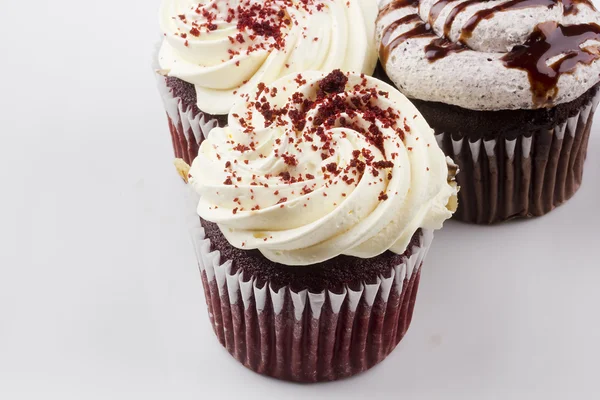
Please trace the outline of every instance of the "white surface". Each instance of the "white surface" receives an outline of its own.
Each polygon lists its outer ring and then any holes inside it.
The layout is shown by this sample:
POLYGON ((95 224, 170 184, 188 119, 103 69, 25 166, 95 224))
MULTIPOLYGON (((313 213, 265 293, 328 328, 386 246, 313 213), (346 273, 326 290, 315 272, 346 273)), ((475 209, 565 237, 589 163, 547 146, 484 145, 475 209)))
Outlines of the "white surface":
POLYGON ((299 386, 263 378, 243 368, 221 348, 210 329, 193 250, 187 236, 184 190, 174 171, 166 122, 149 66, 157 27, 157 0, 87 2, 64 0, 58 2, 1 0, 1 14, 0 177, 2 183, 0 221, 0 399, 171 399, 254 398, 331 399, 581 399, 598 398, 598 360, 600 356, 600 306, 599 216, 600 119, 593 132, 583 188, 573 200, 545 218, 493 227, 475 227, 452 222, 438 236, 425 266, 413 325, 401 345, 382 365, 358 377, 333 384, 299 386))

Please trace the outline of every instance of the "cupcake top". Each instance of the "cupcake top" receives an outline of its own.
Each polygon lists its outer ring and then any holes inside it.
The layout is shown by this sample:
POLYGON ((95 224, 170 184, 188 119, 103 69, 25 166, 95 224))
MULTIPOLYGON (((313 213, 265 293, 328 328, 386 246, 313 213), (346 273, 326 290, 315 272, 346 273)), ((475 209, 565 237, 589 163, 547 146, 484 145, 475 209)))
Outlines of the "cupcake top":
POLYGON ((257 90, 235 104, 229 115, 229 127, 213 129, 203 143, 190 171, 190 183, 201 196, 198 212, 202 218, 218 224, 227 240, 238 249, 259 249, 267 259, 286 265, 311 265, 342 255, 371 258, 388 250, 403 254, 411 238, 419 228, 439 229, 455 210, 457 187, 450 177, 447 160, 438 146, 432 130, 412 104, 396 89, 373 78, 337 70, 328 75, 318 72, 288 75, 270 85, 259 84, 257 90))
POLYGON ((380 12, 377 24, 380 57, 388 75, 407 96, 421 100, 441 102, 475 110, 533 109, 553 106, 575 100, 600 81, 600 15, 589 0, 492 0, 488 1, 454 0, 379 0, 380 12))
POLYGON ((161 29, 165 37, 159 55, 159 63, 163 73, 178 78, 195 85, 199 110, 215 115, 228 114, 238 95, 252 91, 259 82, 270 83, 285 75, 310 70, 330 71, 336 68, 344 70, 372 74, 377 60, 377 52, 375 44, 375 21, 378 9, 375 0, 163 0, 160 15, 161 29))

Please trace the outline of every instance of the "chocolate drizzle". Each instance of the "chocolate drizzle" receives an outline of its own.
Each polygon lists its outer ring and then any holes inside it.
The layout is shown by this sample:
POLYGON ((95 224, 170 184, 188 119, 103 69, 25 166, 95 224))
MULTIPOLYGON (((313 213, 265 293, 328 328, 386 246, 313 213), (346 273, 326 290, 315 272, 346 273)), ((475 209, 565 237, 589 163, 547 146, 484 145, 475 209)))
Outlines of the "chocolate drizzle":
POLYGON ((381 42, 380 53, 381 60, 384 65, 387 64, 390 53, 399 45, 410 38, 423 37, 430 37, 435 35, 429 24, 421 22, 412 29, 399 36, 392 40, 391 39, 392 36, 397 27, 407 23, 421 20, 418 14, 409 14, 399 19, 393 23, 384 31, 381 42))
POLYGON ((573 72, 579 63, 587 65, 600 58, 600 54, 596 48, 581 48, 580 46, 589 40, 600 41, 600 27, 596 24, 585 24, 562 26, 553 21, 549 21, 538 25, 527 41, 522 45, 516 46, 501 59, 507 68, 514 68, 526 71, 529 76, 534 103, 540 106, 550 105, 558 90, 557 84, 561 75, 573 72), (564 56, 549 66, 548 63, 552 58, 563 55, 564 56))
POLYGON ((446 5, 450 4, 449 3, 457 1, 458 0, 440 0, 435 3, 432 6, 429 12, 428 20, 431 25, 433 25, 437 19, 439 15, 446 5))
POLYGON ((579 12, 577 5, 580 4, 585 4, 594 10, 596 10, 593 4, 590 0, 562 0, 562 1, 564 8, 564 15, 571 15, 571 14, 575 15, 579 12))
POLYGON ((454 43, 447 39, 443 38, 437 38, 432 40, 429 44, 425 46, 425 56, 430 62, 434 62, 440 59, 445 57, 451 53, 456 53, 464 51, 469 48, 460 43, 454 43))
POLYGON ((453 8, 447 17, 444 26, 444 36, 449 37, 453 23, 457 16, 468 7, 471 5, 480 3, 482 1, 476 0, 469 0, 460 4, 453 8))
POLYGON ((459 41, 463 43, 472 36, 473 32, 482 20, 491 18, 498 12, 514 10, 538 6, 545 6, 549 8, 552 8, 558 4, 559 0, 512 0, 505 3, 486 9, 481 10, 474 14, 461 29, 461 34, 459 41))
MULTIPOLYGON (((386 64, 391 53, 397 46, 409 39, 423 37, 436 37, 435 33, 432 28, 430 23, 421 22, 412 29, 397 37, 391 40, 393 33, 399 26, 422 20, 418 13, 413 13, 400 18, 389 25, 383 32, 380 49, 381 61, 386 64)), ((454 43, 444 38, 434 38, 425 48, 427 59, 432 62, 442 58, 451 53, 463 51, 468 48, 460 43, 454 43)), ((381 12, 380 17, 402 7, 413 6, 418 6, 419 1, 409 0, 397 0, 392 2, 385 8, 381 12)), ((434 22, 445 5, 455 0, 442 0, 435 3, 430 12, 430 21, 434 22)), ((471 1, 466 2, 471 4, 471 1)))
POLYGON ((391 2, 385 7, 380 11, 378 18, 380 18, 393 11, 404 7, 413 6, 418 7, 420 0, 395 0, 391 2))
MULTIPOLYGON (((492 18, 496 13, 506 11, 542 6, 552 8, 560 2, 563 6, 565 15, 578 13, 577 5, 583 3, 595 9, 590 0, 512 0, 493 7, 479 11, 472 16, 462 28, 458 42, 463 44, 454 44, 443 39, 434 39, 426 48, 427 59, 433 62, 451 53, 465 50, 466 41, 472 36, 474 31, 482 20, 492 18)), ((420 16, 416 14, 411 14, 394 22, 385 30, 381 50, 385 61, 393 49, 402 42, 412 37, 429 36, 424 33, 425 25, 432 35, 434 34, 432 26, 439 16, 444 7, 458 0, 439 0, 430 8, 427 25, 424 21, 424 27, 419 26, 401 36, 402 40, 390 42, 390 38, 396 28, 401 25, 419 20, 420 16)), ((457 5, 448 13, 444 26, 444 38, 449 39, 453 23, 459 14, 472 5, 481 3, 481 0, 467 0, 457 5)), ((410 6, 419 7, 420 0, 396 0, 389 3, 381 12, 379 18, 397 9, 410 6)))
MULTIPOLYGON (((551 104, 558 92, 557 84, 561 75, 574 72, 578 64, 588 65, 600 58, 598 47, 580 48, 582 44, 589 40, 600 40, 600 26, 594 23, 564 26, 550 20, 538 25, 523 45, 516 46, 501 59, 505 67, 524 70, 528 73, 534 104, 543 107, 551 104), (561 59, 548 66, 549 60, 562 55, 561 59)), ((590 0, 512 0, 477 12, 462 26, 457 43, 450 40, 451 29, 458 15, 470 6, 481 3, 481 0, 468 0, 454 6, 447 15, 443 29, 443 37, 437 37, 432 27, 444 8, 457 0, 439 0, 434 3, 429 11, 428 22, 423 21, 418 13, 409 14, 393 22, 384 30, 380 49, 381 61, 385 67, 390 55, 397 46, 411 38, 434 37, 425 47, 425 57, 430 62, 434 62, 451 54, 461 52, 469 49, 466 43, 482 20, 491 18, 499 12, 535 7, 546 7, 550 9, 562 2, 564 15, 577 14, 579 4, 584 4, 596 10, 590 0), (412 29, 392 39, 394 33, 400 25, 418 22, 412 29)), ((402 7, 419 7, 420 0, 395 0, 382 10, 380 17, 402 7)))

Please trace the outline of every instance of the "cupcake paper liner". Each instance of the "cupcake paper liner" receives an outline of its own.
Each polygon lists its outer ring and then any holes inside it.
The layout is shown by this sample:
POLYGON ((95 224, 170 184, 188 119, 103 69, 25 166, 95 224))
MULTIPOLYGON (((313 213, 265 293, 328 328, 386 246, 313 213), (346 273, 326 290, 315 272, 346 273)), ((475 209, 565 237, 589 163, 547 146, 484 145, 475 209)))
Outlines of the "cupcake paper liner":
POLYGON ((219 121, 217 117, 203 112, 195 113, 189 108, 184 109, 181 99, 173 95, 167 84, 164 76, 157 74, 157 84, 166 111, 175 157, 181 159, 190 166, 197 155, 199 147, 202 142, 213 128, 219 126, 219 121))
POLYGON ((211 251, 211 245, 198 221, 192 233, 204 288, 210 320, 218 340, 234 358, 248 368, 258 373, 280 379, 301 382, 329 381, 351 376, 367 370, 383 360, 397 345, 405 334, 411 322, 420 276, 420 268, 433 238, 433 231, 422 230, 418 246, 413 247, 411 255, 390 271, 389 277, 379 276, 371 282, 364 282, 354 287, 346 287, 339 293, 327 290, 317 293, 304 290, 298 292, 287 286, 275 288, 268 282, 261 286, 252 276, 245 276, 242 271, 233 272, 231 260, 221 260, 219 251, 211 251))
POLYGON ((510 140, 506 139, 478 140, 472 143, 466 138, 457 139, 451 132, 436 133, 438 144, 459 166, 460 172, 456 178, 461 190, 459 194, 459 206, 455 218, 469 223, 490 224, 520 217, 542 216, 572 197, 582 184, 583 169, 594 112, 600 100, 600 91, 589 103, 582 107, 579 113, 552 129, 539 130, 510 140))

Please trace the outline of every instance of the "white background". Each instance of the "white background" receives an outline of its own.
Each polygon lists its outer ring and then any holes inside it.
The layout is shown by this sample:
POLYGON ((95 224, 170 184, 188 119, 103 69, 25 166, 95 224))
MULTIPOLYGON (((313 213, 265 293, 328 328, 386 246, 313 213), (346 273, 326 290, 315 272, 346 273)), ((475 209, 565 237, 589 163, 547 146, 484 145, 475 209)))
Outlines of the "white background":
POLYGON ((220 347, 209 326, 200 280, 186 226, 185 188, 175 173, 166 121, 150 67, 153 47, 158 38, 157 0, 39 1, 1 0, 0 17, 0 399, 209 399, 213 398, 374 399, 596 399, 600 392, 600 305, 599 216, 600 120, 596 124, 590 144, 584 187, 571 202, 542 219, 482 228, 451 222, 438 234, 424 269, 413 325, 397 350, 381 365, 359 377, 332 384, 300 386, 264 378, 244 369, 220 347))

